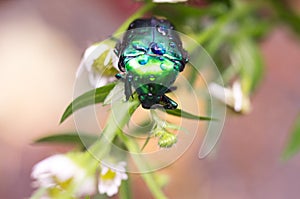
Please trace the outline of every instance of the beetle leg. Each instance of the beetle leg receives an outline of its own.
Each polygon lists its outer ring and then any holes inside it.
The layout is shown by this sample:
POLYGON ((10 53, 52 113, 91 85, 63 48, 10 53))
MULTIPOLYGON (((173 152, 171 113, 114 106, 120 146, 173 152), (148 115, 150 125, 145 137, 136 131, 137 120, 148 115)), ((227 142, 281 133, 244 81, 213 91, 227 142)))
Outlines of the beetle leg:
POLYGON ((119 79, 124 80, 124 76, 123 78, 122 74, 119 73, 114 76, 119 80, 119 79))
POLYGON ((173 87, 168 88, 166 92, 164 93, 169 93, 174 91, 178 88, 175 86, 171 86, 173 87))
POLYGON ((124 56, 120 56, 118 63, 118 67, 120 71, 125 72, 124 61, 125 57, 124 56))
POLYGON ((132 84, 131 86, 132 78, 133 78, 131 74, 127 74, 125 80, 125 91, 126 101, 128 101, 131 95, 132 98, 132 84))
POLYGON ((133 97, 132 92, 132 88, 131 83, 132 79, 132 75, 128 75, 125 77, 121 74, 119 73, 114 76, 119 80, 120 80, 125 83, 125 90, 124 88, 125 92, 126 100, 127 102, 130 96, 133 97))
POLYGON ((160 104, 164 107, 162 108, 169 109, 176 109, 178 105, 177 103, 170 98, 165 95, 163 95, 160 102, 158 103, 160 104))

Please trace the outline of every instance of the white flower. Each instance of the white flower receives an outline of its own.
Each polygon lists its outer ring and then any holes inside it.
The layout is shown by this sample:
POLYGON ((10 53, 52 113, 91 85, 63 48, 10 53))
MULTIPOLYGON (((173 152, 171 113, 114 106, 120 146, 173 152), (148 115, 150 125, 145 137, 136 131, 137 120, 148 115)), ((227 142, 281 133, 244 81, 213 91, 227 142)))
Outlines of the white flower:
POLYGON ((227 105, 231 107, 237 112, 242 112, 246 113, 249 112, 250 108, 250 101, 248 97, 249 96, 244 95, 242 91, 241 85, 239 81, 235 81, 232 86, 232 88, 225 88, 215 83, 210 83, 208 87, 209 90, 212 96, 218 99, 227 105))
POLYGON ((84 70, 87 70, 90 83, 94 88, 97 88, 103 86, 117 79, 114 76, 118 71, 117 67, 118 59, 114 52, 112 48, 107 45, 103 43, 99 43, 93 45, 86 49, 84 53, 80 64, 76 74, 76 77, 78 77, 82 74, 84 70), (102 63, 97 63, 100 61, 102 63))
POLYGON ((31 177, 36 180, 33 184, 34 187, 45 188, 49 190, 54 189, 63 190, 69 185, 75 188, 74 196, 79 197, 87 195, 93 195, 96 191, 96 180, 94 176, 87 175, 87 171, 78 165, 71 159, 67 155, 57 154, 59 155, 54 155, 47 158, 38 163, 34 166, 31 175, 31 177))
POLYGON ((121 162, 116 165, 112 165, 109 167, 105 165, 102 164, 101 166, 101 170, 98 186, 99 193, 104 194, 105 192, 108 196, 112 196, 115 195, 118 191, 119 186, 121 185, 121 181, 123 180, 127 180, 128 178, 127 173, 126 175, 125 168, 126 164, 125 162, 121 162))
POLYGON ((154 3, 174 3, 185 2, 189 0, 153 0, 154 3))

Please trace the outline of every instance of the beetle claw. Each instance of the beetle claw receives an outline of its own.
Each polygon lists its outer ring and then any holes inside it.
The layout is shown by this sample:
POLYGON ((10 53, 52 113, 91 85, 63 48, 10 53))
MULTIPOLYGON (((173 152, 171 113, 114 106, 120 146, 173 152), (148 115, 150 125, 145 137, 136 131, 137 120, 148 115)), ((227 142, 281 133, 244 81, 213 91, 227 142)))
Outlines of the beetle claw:
POLYGON ((162 108, 169 109, 176 109, 178 105, 177 103, 170 98, 165 95, 163 95, 161 99, 160 104, 164 107, 162 108))
POLYGON ((177 86, 173 86, 169 88, 168 88, 166 92, 164 93, 169 93, 175 91, 177 88, 177 86))

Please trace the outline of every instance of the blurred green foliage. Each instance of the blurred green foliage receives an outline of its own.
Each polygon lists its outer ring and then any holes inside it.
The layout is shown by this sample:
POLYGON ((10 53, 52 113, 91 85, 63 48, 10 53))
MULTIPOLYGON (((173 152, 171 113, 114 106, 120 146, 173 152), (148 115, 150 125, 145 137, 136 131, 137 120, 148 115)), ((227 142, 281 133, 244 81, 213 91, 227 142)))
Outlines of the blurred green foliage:
POLYGON ((287 160, 289 159, 298 153, 300 149, 300 113, 297 117, 291 132, 291 134, 286 147, 283 152, 282 157, 283 160, 287 160))

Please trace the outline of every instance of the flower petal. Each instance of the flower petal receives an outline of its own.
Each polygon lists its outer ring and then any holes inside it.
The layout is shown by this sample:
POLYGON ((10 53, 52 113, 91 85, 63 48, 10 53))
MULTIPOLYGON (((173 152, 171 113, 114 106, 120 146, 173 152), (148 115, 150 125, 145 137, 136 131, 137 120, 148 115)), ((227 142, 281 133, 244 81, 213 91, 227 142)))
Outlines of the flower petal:
POLYGON ((243 95, 240 82, 237 81, 233 83, 232 90, 234 101, 234 109, 236 112, 240 112, 242 109, 243 99, 243 95))
POLYGON ((111 60, 112 56, 112 52, 113 54, 112 50, 109 50, 109 51, 106 57, 105 58, 103 65, 106 66, 108 65, 111 60))
POLYGON ((104 194, 105 192, 108 196, 112 196, 115 195, 118 191, 118 189, 121 184, 122 180, 126 180, 128 177, 126 173, 125 172, 125 168, 126 164, 125 162, 121 162, 115 165, 109 165, 109 167, 102 164, 101 167, 101 171, 99 179, 98 186, 99 193, 104 194))

